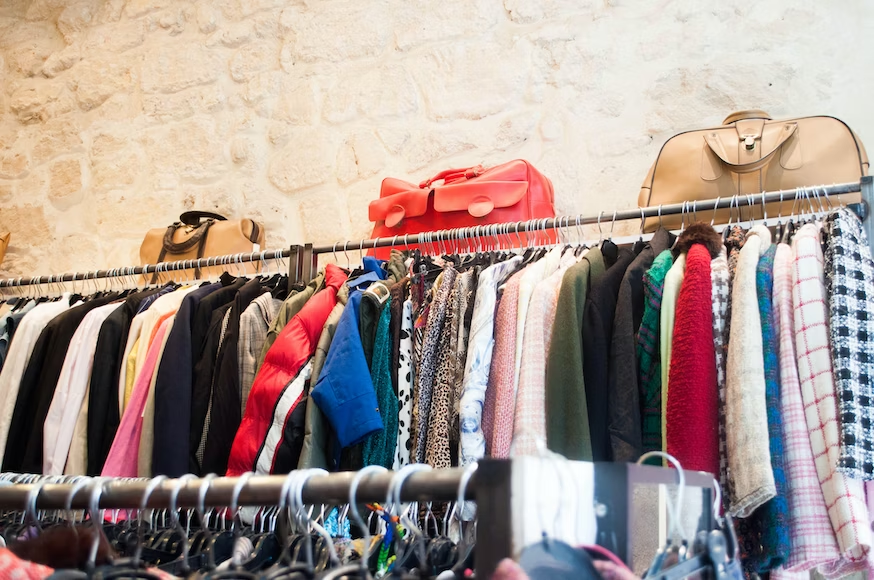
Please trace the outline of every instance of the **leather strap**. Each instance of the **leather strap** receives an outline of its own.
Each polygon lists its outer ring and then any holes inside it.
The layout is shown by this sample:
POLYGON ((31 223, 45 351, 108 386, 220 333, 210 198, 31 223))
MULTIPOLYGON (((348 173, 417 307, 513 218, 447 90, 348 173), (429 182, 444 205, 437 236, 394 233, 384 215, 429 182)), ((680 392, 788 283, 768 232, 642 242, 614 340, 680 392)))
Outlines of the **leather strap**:
POLYGON ((705 133, 704 138, 706 143, 717 157, 733 172, 741 174, 750 173, 760 170, 768 164, 781 147, 795 132, 797 128, 797 123, 789 123, 785 124, 778 140, 773 149, 768 153, 757 160, 752 162, 739 164, 733 163, 728 160, 724 147, 719 139, 718 134, 714 132, 705 133))
POLYGON ((251 219, 252 223, 252 231, 248 239, 254 244, 257 243, 260 236, 260 228, 257 222, 251 219))
MULTIPOLYGON (((188 225, 178 222, 168 227, 164 236, 161 250, 158 257, 158 263, 163 262, 168 252, 172 254, 181 254, 197 245, 197 260, 201 259, 204 253, 207 234, 210 227, 215 221, 214 219, 209 219, 205 222, 201 222, 189 238, 181 242, 173 242, 173 238, 176 230, 184 225, 189 228, 188 225)), ((195 268, 195 279, 200 279, 201 270, 198 264, 195 268)), ((151 283, 153 284, 157 282, 157 271, 153 275, 151 283)), ((202 213, 200 212, 187 212, 190 213, 202 213)), ((255 231, 256 225, 253 229, 253 234, 255 231)))
POLYGON ((433 177, 420 183, 419 187, 423 189, 430 187, 433 182, 441 180, 445 182, 457 180, 463 178, 470 179, 479 175, 485 170, 481 165, 462 169, 449 169, 442 171, 433 177))
POLYGON ((723 125, 729 125, 741 120, 758 119, 772 120, 771 116, 765 111, 757 109, 750 110, 745 110, 733 112, 723 121, 723 125))
POLYGON ((205 211, 192 210, 192 211, 185 212, 180 215, 180 222, 187 225, 196 226, 200 224, 203 218, 220 221, 226 221, 227 218, 219 214, 205 211))

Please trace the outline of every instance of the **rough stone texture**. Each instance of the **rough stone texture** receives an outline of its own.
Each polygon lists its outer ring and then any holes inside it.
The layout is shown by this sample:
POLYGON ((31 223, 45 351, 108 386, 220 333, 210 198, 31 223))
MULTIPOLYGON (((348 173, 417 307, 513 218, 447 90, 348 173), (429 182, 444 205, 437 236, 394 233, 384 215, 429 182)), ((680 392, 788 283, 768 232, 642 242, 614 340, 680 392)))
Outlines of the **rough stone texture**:
MULTIPOLYGON (((782 0, 755 4, 734 0, 702 6, 694 1, 495 0, 292 0, 0 0, 0 230, 14 233, 0 277, 129 265, 138 259, 138 248, 147 229, 166 226, 187 209, 213 210, 233 218, 252 217, 266 225, 268 248, 306 241, 322 244, 359 239, 370 232, 367 209, 385 175, 418 182, 445 168, 498 163, 520 157, 528 159, 555 182, 557 212, 594 214, 636 206, 640 183, 663 142, 676 132, 718 124, 731 110, 758 107, 780 117, 827 113, 845 120, 863 139, 874 140, 874 118, 866 98, 874 89, 874 77, 859 73, 859 63, 874 50, 874 4, 861 0, 827 3, 801 3, 782 0)), ((635 234, 637 222, 615 228, 635 234)))
POLYGON ((79 159, 65 159, 53 162, 49 169, 49 201, 56 207, 63 210, 68 209, 82 201, 82 194, 83 178, 81 164, 79 159))

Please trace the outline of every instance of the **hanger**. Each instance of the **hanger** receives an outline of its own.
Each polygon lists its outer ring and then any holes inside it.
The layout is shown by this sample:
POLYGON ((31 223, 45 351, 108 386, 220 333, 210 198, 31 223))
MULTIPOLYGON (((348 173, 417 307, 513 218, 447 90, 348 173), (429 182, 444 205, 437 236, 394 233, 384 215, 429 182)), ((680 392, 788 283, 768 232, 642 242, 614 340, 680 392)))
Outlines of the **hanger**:
MULTIPOLYGON (((731 197, 728 209, 729 209, 729 216, 728 221, 724 227, 722 232, 723 244, 726 244, 731 233, 732 229, 732 224, 734 217, 734 210, 735 204, 737 200, 737 196, 736 194, 731 197)), ((714 216, 716 211, 714 208, 714 216)))
POLYGON ((209 550, 209 561, 208 565, 211 571, 205 575, 203 579, 220 580, 229 580, 237 578, 256 580, 256 575, 242 568, 242 562, 231 562, 231 568, 219 572, 215 571, 215 567, 218 562, 216 557, 222 557, 222 562, 234 556, 234 547, 241 536, 240 528, 241 526, 239 504, 239 496, 247 481, 255 474, 250 471, 239 476, 233 488, 230 505, 224 514, 231 513, 231 530, 222 532, 217 536, 209 550))
POLYGON ((383 466, 373 465, 363 468, 355 474, 349 488, 349 510, 353 520, 364 532, 364 542, 362 558, 358 563, 354 563, 339 567, 324 576, 323 580, 336 580, 343 577, 351 576, 369 580, 373 580, 369 568, 371 553, 372 536, 369 525, 363 520, 358 509, 356 498, 357 489, 363 477, 376 473, 382 473, 387 471, 383 466))
POLYGON ((410 506, 404 505, 401 499, 401 493, 404 481, 413 473, 432 470, 431 466, 422 464, 411 464, 403 467, 393 475, 389 488, 386 504, 387 508, 397 512, 400 522, 412 537, 407 541, 401 540, 395 528, 395 553, 397 557, 393 570, 393 575, 397 576, 404 570, 410 570, 415 567, 421 572, 427 563, 427 548, 422 531, 416 522, 407 515, 407 510, 410 506), (413 544, 412 549, 409 548, 409 544, 413 544))
POLYGON ((618 257, 618 247, 612 240, 617 212, 615 209, 611 223, 611 227, 610 232, 606 240, 603 237, 600 227, 600 213, 599 216, 599 234, 601 238, 600 244, 602 253, 606 256, 610 256, 609 262, 615 261, 616 257, 618 257))
MULTIPOLYGON (((458 499, 453 512, 457 514, 460 526, 466 503, 466 490, 470 480, 478 469, 478 462, 475 461, 466 467, 459 481, 458 494, 458 499)), ((456 578, 464 578, 465 565, 468 564, 475 547, 475 542, 469 545, 463 546, 464 534, 461 534, 462 541, 457 548, 456 553, 456 560, 454 564, 451 568, 456 578)))
MULTIPOLYGON (((651 578, 658 580, 680 580, 694 574, 701 574, 705 577, 712 577, 716 580, 727 580, 742 577, 737 551, 738 545, 730 515, 726 511, 724 524, 719 528, 710 531, 703 538, 704 550, 697 554, 667 569, 653 575, 646 574, 647 580, 651 578)), ((720 524, 719 512, 721 492, 717 482, 713 481, 717 491, 716 500, 713 505, 714 513, 714 521, 720 524)))
POLYGON ((666 502, 670 524, 666 542, 658 551, 645 575, 646 578, 657 576, 661 573, 664 562, 670 552, 675 548, 680 562, 686 559, 688 544, 686 535, 681 525, 683 501, 686 484, 685 479, 685 474, 679 462, 672 456, 666 453, 658 451, 652 451, 643 454, 636 463, 642 466, 646 460, 655 457, 662 457, 672 464, 676 468, 678 479, 678 488, 676 501, 672 506, 671 502, 666 502), (673 539, 676 535, 681 538, 679 545, 673 546, 673 539))
POLYGON ((674 240, 671 249, 672 251, 676 249, 676 246, 686 227, 686 213, 688 201, 683 201, 681 208, 681 226, 679 234, 674 240))
MULTIPOLYGON (((543 580, 600 579, 600 575, 595 568, 588 553, 571 545, 567 542, 554 536, 560 521, 562 511, 556 511, 551 532, 543 519, 543 511, 538 509, 538 516, 542 537, 539 542, 527 546, 523 549, 519 559, 519 564, 531 580, 543 580)), ((544 441, 538 438, 536 441, 537 455, 543 458, 553 460, 543 465, 556 469, 555 474, 563 488, 568 489, 564 484, 567 476, 572 482, 573 478, 568 468, 569 462, 566 458, 548 450, 544 441)))

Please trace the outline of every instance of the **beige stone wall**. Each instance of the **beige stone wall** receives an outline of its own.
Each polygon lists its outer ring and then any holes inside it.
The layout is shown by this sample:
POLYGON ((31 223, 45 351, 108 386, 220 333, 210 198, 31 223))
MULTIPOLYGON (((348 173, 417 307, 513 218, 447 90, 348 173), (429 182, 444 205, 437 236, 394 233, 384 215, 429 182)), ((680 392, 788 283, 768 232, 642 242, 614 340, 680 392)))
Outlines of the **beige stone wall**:
POLYGON ((11 229, 13 240, 0 276, 70 271, 134 264, 145 230, 170 223, 184 210, 196 208, 259 219, 268 227, 268 248, 306 240, 322 244, 368 236, 367 203, 378 195, 380 179, 387 175, 419 180, 447 167, 527 158, 555 181, 559 213, 595 212, 635 206, 639 185, 662 142, 676 131, 717 123, 732 109, 762 107, 775 116, 828 113, 845 119, 865 139, 874 139, 872 55, 874 51, 874 4, 866 0, 770 0, 766 2, 673 0, 0 0, 0 230, 11 229))

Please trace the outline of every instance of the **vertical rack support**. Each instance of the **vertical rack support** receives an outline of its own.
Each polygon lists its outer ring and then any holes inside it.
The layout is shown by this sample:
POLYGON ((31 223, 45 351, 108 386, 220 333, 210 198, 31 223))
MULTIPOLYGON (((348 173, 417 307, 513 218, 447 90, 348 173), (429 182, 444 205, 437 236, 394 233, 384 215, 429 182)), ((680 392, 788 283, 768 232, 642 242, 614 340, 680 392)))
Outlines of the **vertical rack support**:
POLYGON ((310 242, 303 246, 301 260, 300 259, 301 269, 301 281, 303 284, 307 284, 312 280, 314 272, 317 271, 317 256, 313 252, 313 246, 310 242))
POLYGON ((869 247, 874 255, 874 215, 871 214, 874 213, 874 176, 862 176, 860 186, 862 200, 865 207, 865 219, 863 219, 863 225, 868 239, 869 247))
POLYGON ((301 271, 300 256, 302 252, 303 246, 297 245, 291 245, 289 251, 288 289, 300 283, 301 271))

